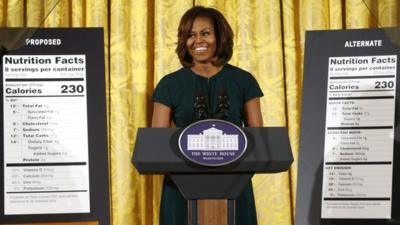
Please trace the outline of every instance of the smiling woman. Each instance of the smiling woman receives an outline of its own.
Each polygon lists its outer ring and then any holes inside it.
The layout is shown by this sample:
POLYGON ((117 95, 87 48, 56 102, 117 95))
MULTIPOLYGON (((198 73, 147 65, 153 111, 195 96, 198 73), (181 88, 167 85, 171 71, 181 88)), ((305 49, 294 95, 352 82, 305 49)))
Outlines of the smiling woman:
POLYGON ((215 54, 217 43, 216 45, 216 40, 214 28, 212 21, 208 18, 204 17, 197 17, 194 21, 190 35, 186 42, 186 47, 195 65, 205 64, 216 60, 215 54))
MULTIPOLYGON (((212 57, 202 63, 211 63, 216 66, 223 65, 229 61, 233 52, 233 32, 225 17, 218 11, 212 8, 206 8, 197 6, 187 11, 183 16, 180 22, 178 30, 178 43, 176 51, 182 65, 186 67, 191 67, 195 65, 192 52, 194 46, 190 46, 202 41, 211 43, 213 41, 213 48, 208 51, 212 53, 212 57)), ((198 45, 201 46, 208 46, 204 43, 206 45, 198 45)))
MULTIPOLYGON (((185 127, 194 122, 204 119, 222 119, 233 123, 238 126, 262 127, 262 119, 259 99, 263 94, 255 78, 248 72, 227 63, 231 59, 233 44, 233 33, 230 26, 222 14, 214 9, 197 6, 188 10, 181 19, 178 30, 178 42, 176 51, 183 67, 179 70, 167 75, 160 80, 153 94, 154 108, 152 122, 152 127, 169 127, 172 119, 177 127, 185 127)), ((160 225, 187 224, 187 202, 168 176, 164 181, 160 214, 160 225)), ((236 224, 256 225, 257 223, 252 185, 250 183, 239 198, 235 200, 236 224)), ((226 201, 220 205, 226 205, 226 201)))

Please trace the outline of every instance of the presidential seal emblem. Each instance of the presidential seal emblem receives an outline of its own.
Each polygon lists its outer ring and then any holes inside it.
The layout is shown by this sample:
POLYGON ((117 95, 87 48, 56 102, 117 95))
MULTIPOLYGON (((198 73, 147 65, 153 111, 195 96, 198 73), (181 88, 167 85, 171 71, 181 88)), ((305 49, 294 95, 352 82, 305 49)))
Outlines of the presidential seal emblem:
POLYGON ((208 166, 220 166, 229 164, 235 161, 245 153, 247 146, 247 138, 243 131, 237 126, 232 123, 223 120, 211 119, 207 119, 196 122, 190 125, 181 132, 179 139, 179 148, 183 155, 189 160, 197 164, 208 166))

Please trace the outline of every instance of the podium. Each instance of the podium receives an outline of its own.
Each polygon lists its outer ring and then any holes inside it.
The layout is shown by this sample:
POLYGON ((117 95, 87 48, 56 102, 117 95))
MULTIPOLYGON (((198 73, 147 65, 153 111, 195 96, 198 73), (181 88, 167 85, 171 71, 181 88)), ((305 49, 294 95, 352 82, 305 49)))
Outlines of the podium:
MULTIPOLYGON (((190 202, 189 213, 189 225, 197 225, 208 216, 206 211, 197 212, 197 200, 206 200, 205 205, 209 201, 212 206, 216 202, 210 199, 228 199, 227 210, 222 210, 222 212, 227 214, 218 216, 227 219, 220 224, 234 225, 234 201, 242 192, 251 180, 254 173, 273 173, 282 172, 288 170, 293 160, 286 127, 269 127, 267 128, 242 128, 248 140, 247 151, 236 161, 225 166, 212 167, 195 164, 184 157, 180 151, 178 145, 178 139, 183 128, 139 128, 137 135, 132 162, 140 174, 164 174, 170 176, 184 197, 190 202)), ((214 209, 211 205, 210 210, 214 209)))

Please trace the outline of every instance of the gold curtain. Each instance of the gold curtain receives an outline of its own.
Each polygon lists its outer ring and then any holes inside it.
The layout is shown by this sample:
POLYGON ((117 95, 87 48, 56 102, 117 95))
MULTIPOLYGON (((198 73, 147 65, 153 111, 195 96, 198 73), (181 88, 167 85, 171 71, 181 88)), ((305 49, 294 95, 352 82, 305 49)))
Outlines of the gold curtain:
POLYGON ((149 127, 152 108, 151 95, 154 87, 162 76, 181 67, 174 52, 176 41, 177 28, 180 16, 193 5, 203 5, 217 8, 224 14, 234 30, 235 36, 234 54, 231 63, 249 71, 256 77, 262 88, 265 95, 262 99, 262 110, 265 126, 287 126, 295 161, 289 172, 269 175, 256 175, 253 179, 259 225, 294 224, 295 205, 301 107, 302 74, 305 30, 343 29, 400 26, 400 0, 250 0, 57 0, 1 0, 0 5, 0 27, 104 27, 107 95, 109 136, 111 208, 113 225, 158 225, 158 213, 162 183, 162 176, 140 176, 130 163, 137 127, 149 127))

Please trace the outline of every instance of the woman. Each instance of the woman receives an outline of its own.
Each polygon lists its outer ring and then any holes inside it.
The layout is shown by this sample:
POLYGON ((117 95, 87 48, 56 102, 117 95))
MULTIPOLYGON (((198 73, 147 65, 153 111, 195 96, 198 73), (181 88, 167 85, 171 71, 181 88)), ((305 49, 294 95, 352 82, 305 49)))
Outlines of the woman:
MULTIPOLYGON (((262 127, 262 118, 259 99, 263 94, 257 82, 251 74, 234 66, 227 64, 232 55, 233 41, 233 32, 223 15, 215 9, 196 6, 187 11, 181 19, 178 30, 178 42, 176 50, 183 68, 164 77, 158 84, 153 94, 154 108, 152 122, 152 127, 170 127, 172 119, 177 127, 184 127, 198 120, 209 118, 223 119, 231 122, 239 126, 262 127)), ((171 180, 166 176, 164 183, 160 214, 160 225, 187 224, 187 203, 171 180)), ((257 225, 252 187, 250 183, 243 194, 236 201, 236 224, 245 225, 257 225)))

